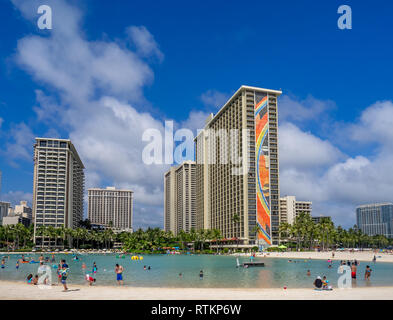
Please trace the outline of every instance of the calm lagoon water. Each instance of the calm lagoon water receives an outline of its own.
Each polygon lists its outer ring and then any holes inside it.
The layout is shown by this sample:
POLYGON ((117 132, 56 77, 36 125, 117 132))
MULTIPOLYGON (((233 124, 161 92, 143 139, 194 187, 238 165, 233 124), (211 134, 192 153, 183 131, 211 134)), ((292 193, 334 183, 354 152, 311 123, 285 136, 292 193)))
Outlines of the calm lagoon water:
MULTIPOLYGON (((326 276, 332 286, 337 288, 337 280, 340 275, 336 273, 340 262, 334 260, 332 268, 328 268, 327 260, 305 260, 297 259, 295 263, 281 258, 257 258, 253 261, 261 261, 265 263, 265 267, 244 268, 236 268, 236 257, 230 256, 188 255, 144 255, 143 261, 132 261, 129 254, 125 259, 116 258, 116 254, 86 254, 78 255, 80 261, 74 261, 72 255, 55 254, 57 262, 64 258, 71 269, 68 279, 68 284, 84 284, 84 272, 82 268, 82 263, 87 264, 86 272, 91 273, 93 262, 96 262, 98 268, 96 285, 116 285, 114 269, 116 262, 124 266, 124 285, 150 287, 183 287, 240 288, 276 288, 286 286, 290 288, 310 288, 316 276, 326 276), (198 279, 200 270, 204 272, 203 280, 198 279), (144 270, 144 266, 151 266, 151 270, 144 270), (308 269, 312 272, 309 278, 306 274, 308 269), (179 273, 184 274, 180 279, 179 273)), ((357 273, 358 279, 352 284, 359 287, 368 286, 393 286, 393 263, 386 263, 360 262, 357 273), (371 281, 364 281, 364 270, 367 264, 372 270, 371 281)), ((6 260, 6 268, 0 270, 0 280, 24 281, 29 273, 36 274, 39 264, 20 264, 19 270, 15 270, 16 261, 21 255, 10 255, 10 260, 6 260)), ((57 283, 56 269, 52 268, 52 282, 57 283)), ((244 257, 239 257, 240 262, 248 262, 250 258, 244 257)), ((39 260, 39 254, 27 255, 39 260)), ((43 255, 51 257, 48 253, 43 255)), ((50 267, 54 263, 48 263, 50 267)))

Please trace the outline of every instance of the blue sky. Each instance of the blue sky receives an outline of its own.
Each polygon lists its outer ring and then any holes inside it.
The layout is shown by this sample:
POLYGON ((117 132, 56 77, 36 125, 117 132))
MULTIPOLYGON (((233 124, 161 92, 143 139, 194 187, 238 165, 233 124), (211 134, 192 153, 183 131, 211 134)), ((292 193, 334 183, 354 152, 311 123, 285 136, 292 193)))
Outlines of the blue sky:
POLYGON ((15 202, 32 196, 32 148, 34 136, 52 135, 65 138, 71 137, 81 154, 87 168, 87 186, 113 185, 134 188, 136 192, 135 226, 162 226, 162 176, 165 166, 147 167, 140 163, 142 131, 150 127, 161 129, 165 120, 174 120, 179 126, 200 127, 206 114, 212 112, 243 84, 283 90, 279 108, 280 118, 281 194, 294 194, 300 199, 313 201, 315 214, 331 214, 337 223, 347 226, 354 225, 354 209, 357 204, 373 201, 393 201, 393 175, 389 171, 389 162, 392 158, 393 92, 391 77, 393 73, 393 4, 387 1, 246 1, 156 2, 148 5, 138 1, 0 1, 0 168, 3 172, 2 198, 15 202), (37 29, 37 7, 42 4, 50 4, 53 11, 53 30, 37 29), (337 8, 343 4, 351 5, 354 24, 352 30, 340 30, 337 26, 337 8), (120 156, 104 157, 102 151, 108 148, 120 156))

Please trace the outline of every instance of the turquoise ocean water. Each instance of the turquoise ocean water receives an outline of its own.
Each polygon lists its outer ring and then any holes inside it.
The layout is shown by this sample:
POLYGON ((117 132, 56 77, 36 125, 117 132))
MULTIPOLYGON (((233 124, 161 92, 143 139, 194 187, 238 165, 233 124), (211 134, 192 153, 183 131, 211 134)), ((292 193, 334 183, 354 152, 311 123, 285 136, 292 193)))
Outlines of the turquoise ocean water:
MULTIPOLYGON (((316 276, 326 276, 333 288, 337 286, 337 280, 340 275, 336 272, 340 263, 334 260, 332 268, 328 268, 328 262, 324 260, 307 260, 295 259, 296 263, 281 258, 256 258, 255 261, 265 262, 265 267, 243 268, 236 268, 236 257, 230 256, 196 255, 144 255, 143 261, 132 261, 129 254, 125 259, 116 258, 116 254, 86 254, 78 255, 80 261, 74 261, 72 255, 55 254, 56 262, 64 258, 70 268, 68 280, 69 285, 85 283, 82 263, 87 264, 86 272, 91 274, 93 262, 97 263, 98 271, 95 275, 97 285, 116 285, 116 276, 114 270, 116 262, 124 266, 124 285, 147 287, 200 287, 223 288, 277 288, 286 286, 290 288, 311 288, 316 276), (203 280, 198 276, 201 269, 204 274, 203 280), (150 266, 152 270, 144 270, 144 266, 150 266), (310 277, 306 275, 308 269, 312 272, 310 277), (178 274, 182 272, 182 278, 178 274)), ((393 263, 386 263, 360 262, 357 273, 358 279, 352 284, 357 287, 372 286, 393 286, 393 263), (372 270, 371 281, 364 281, 364 270, 367 264, 372 270)), ((10 260, 6 259, 6 267, 0 270, 0 280, 24 281, 28 273, 37 274, 38 264, 20 264, 18 271, 15 266, 17 258, 21 255, 10 255, 10 260)), ((52 276, 53 282, 57 283, 56 269, 52 268, 52 276)), ((240 262, 250 262, 248 257, 239 257, 240 262)), ((38 260, 39 254, 25 256, 34 257, 38 260)), ((44 257, 51 257, 50 254, 44 254, 44 257)), ((47 263, 51 268, 54 263, 47 263)))

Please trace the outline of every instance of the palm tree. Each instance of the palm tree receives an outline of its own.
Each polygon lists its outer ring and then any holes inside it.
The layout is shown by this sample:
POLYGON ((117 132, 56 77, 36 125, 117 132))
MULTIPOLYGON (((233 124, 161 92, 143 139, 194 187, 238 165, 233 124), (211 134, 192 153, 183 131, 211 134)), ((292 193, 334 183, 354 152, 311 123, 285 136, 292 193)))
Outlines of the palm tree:
POLYGON ((43 249, 44 243, 44 238, 46 234, 46 226, 44 225, 39 225, 36 229, 36 235, 40 236, 41 238, 41 246, 43 249))
POLYGON ((236 231, 235 235, 236 233, 237 245, 237 250, 238 252, 239 239, 238 235, 240 220, 241 222, 240 216, 238 214, 234 214, 232 217, 232 221, 236 227, 236 231))

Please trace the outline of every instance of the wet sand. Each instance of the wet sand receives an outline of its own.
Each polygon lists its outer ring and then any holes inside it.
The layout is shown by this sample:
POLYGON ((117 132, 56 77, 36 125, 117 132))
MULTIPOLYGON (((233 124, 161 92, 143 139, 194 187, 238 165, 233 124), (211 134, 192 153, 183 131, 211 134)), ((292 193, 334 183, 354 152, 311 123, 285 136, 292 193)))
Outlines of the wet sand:
POLYGON ((342 289, 335 289, 332 291, 316 291, 312 289, 298 289, 294 288, 282 289, 277 288, 271 289, 225 289, 221 288, 217 289, 213 288, 156 288, 101 286, 75 285, 69 284, 70 292, 62 292, 63 286, 54 286, 42 289, 37 286, 29 285, 18 282, 0 281, 0 299, 3 300, 352 300, 393 300, 393 287, 377 287, 342 289))

